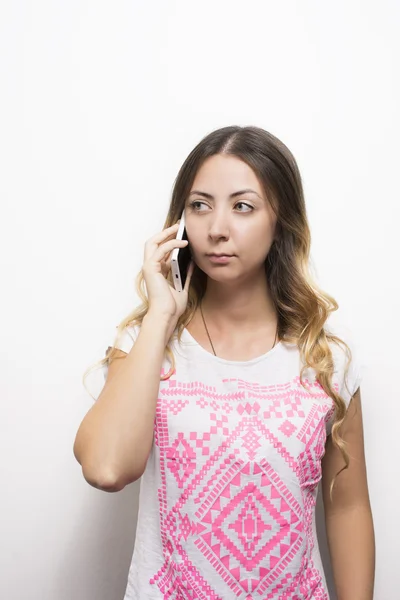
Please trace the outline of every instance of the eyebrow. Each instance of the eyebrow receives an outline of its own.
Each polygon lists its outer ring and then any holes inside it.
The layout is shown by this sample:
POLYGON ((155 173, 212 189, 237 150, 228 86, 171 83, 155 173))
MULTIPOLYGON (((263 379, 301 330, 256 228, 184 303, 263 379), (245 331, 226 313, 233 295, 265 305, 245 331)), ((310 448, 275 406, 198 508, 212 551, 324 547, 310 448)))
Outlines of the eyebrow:
MULTIPOLYGON (((231 194, 230 195, 229 197, 232 198, 239 196, 246 193, 251 193, 255 194, 259 197, 261 198, 257 192, 251 189, 245 189, 238 191, 231 194)), ((214 199, 214 197, 210 194, 200 191, 196 190, 192 190, 194 191, 190 192, 189 197, 192 195, 196 194, 204 197, 210 199, 214 199)))

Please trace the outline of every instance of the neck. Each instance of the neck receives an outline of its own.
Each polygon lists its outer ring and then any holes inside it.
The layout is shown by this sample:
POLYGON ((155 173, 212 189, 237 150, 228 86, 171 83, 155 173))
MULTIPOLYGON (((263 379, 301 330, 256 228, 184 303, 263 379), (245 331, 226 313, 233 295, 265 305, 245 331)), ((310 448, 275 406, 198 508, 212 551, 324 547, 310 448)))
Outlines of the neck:
POLYGON ((266 278, 254 283, 242 285, 233 289, 208 279, 207 289, 202 300, 203 311, 208 321, 212 322, 214 330, 221 332, 236 330, 246 331, 255 329, 259 327, 269 325, 275 327, 277 322, 277 312, 271 297, 266 278))

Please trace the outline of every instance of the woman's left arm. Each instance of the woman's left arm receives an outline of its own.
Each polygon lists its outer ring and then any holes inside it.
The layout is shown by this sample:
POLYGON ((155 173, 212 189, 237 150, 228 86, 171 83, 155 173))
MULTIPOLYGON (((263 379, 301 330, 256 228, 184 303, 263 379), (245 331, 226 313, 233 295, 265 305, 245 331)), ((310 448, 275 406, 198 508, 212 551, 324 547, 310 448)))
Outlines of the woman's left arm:
POLYGON ((329 496, 329 490, 332 479, 345 464, 341 452, 334 446, 330 435, 327 439, 324 456, 322 460, 322 488, 327 539, 338 600, 373 600, 375 568, 375 541, 373 521, 369 497, 365 459, 361 398, 360 387, 350 402, 341 430, 341 436, 345 441, 350 460, 349 468, 340 473, 336 479, 332 494, 333 502, 329 496))

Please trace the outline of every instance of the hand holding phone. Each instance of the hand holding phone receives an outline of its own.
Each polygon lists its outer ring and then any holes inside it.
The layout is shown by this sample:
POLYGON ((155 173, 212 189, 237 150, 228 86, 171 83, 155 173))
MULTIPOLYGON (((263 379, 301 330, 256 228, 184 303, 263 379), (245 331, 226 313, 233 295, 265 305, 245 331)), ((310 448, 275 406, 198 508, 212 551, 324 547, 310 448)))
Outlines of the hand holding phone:
MULTIPOLYGON (((190 254, 189 243, 186 247, 180 248, 174 248, 171 254, 171 267, 174 286, 177 292, 181 292, 184 288, 188 270, 191 260, 191 252, 190 254)), ((178 240, 187 240, 185 221, 185 213, 183 210, 176 238, 178 240)))
POLYGON ((142 269, 149 304, 148 313, 155 315, 157 319, 166 317, 170 320, 171 332, 187 306, 189 286, 195 263, 190 263, 186 278, 186 285, 180 294, 167 278, 171 268, 171 259, 172 251, 177 248, 186 248, 189 241, 177 240, 176 237, 179 225, 176 223, 146 240, 144 250, 144 259, 142 269))

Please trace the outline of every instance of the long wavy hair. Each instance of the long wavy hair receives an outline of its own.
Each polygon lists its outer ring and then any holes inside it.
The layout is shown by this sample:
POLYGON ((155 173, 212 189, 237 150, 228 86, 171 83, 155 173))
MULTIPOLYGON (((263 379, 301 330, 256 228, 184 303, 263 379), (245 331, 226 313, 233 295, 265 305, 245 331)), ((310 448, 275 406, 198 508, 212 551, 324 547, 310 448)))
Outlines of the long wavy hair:
MULTIPOLYGON (((228 126, 216 130, 205 136, 190 153, 179 170, 173 186, 171 202, 163 229, 172 226, 180 217, 197 172, 207 158, 219 154, 237 157, 249 165, 259 179, 273 210, 277 217, 276 237, 265 260, 265 269, 271 295, 278 314, 278 336, 281 341, 297 345, 303 365, 300 372, 300 383, 309 391, 304 384, 303 375, 307 368, 314 369, 317 381, 334 403, 334 418, 331 431, 332 441, 342 454, 345 465, 332 480, 330 487, 330 497, 332 502, 332 492, 336 478, 350 464, 345 442, 339 434, 346 412, 346 404, 332 385, 334 362, 330 344, 334 343, 344 348, 348 359, 345 371, 346 377, 352 356, 349 346, 340 338, 327 331, 325 324, 330 314, 339 308, 334 298, 319 288, 313 280, 310 270, 310 230, 307 217, 301 176, 295 158, 283 142, 265 130, 254 126, 228 126)), ((190 322, 206 290, 207 275, 195 265, 189 290, 187 307, 177 322, 177 326, 166 347, 166 355, 171 365, 169 372, 162 376, 161 380, 168 379, 176 369, 171 343, 176 336, 180 342, 183 330, 190 322)), ((117 328, 114 346, 108 348, 105 357, 87 369, 83 376, 83 385, 89 371, 112 361, 116 352, 115 344, 126 326, 141 325, 149 307, 142 269, 136 277, 136 289, 142 303, 123 319, 117 328)), ((173 286, 171 271, 167 278, 173 286)))

